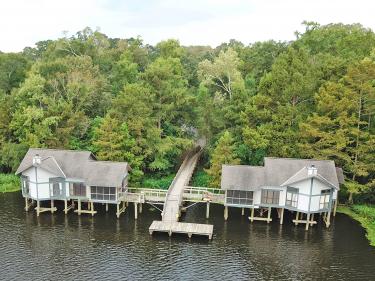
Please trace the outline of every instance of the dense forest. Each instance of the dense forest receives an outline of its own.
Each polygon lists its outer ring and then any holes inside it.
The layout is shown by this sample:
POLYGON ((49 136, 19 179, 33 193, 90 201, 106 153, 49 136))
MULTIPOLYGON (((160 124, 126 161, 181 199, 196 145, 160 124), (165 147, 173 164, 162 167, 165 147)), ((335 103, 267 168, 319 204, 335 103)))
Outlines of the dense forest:
POLYGON ((160 181, 169 181, 181 161, 181 157, 194 143, 197 138, 205 137, 207 141, 206 151, 196 178, 197 184, 219 187, 221 164, 230 163, 261 165, 264 156, 331 159, 344 169, 347 182, 342 196, 347 200, 360 200, 375 201, 375 134, 375 33, 357 24, 352 25, 332 24, 323 26, 312 22, 304 22, 305 32, 296 34, 296 39, 291 42, 266 41, 245 45, 234 39, 215 48, 204 46, 181 46, 177 40, 162 41, 155 46, 144 44, 140 38, 121 39, 107 37, 104 33, 87 28, 70 37, 38 42, 19 53, 0 53, 0 173, 13 173, 29 147, 39 147, 90 150, 101 160, 128 161, 132 167, 131 186, 158 185, 160 181))

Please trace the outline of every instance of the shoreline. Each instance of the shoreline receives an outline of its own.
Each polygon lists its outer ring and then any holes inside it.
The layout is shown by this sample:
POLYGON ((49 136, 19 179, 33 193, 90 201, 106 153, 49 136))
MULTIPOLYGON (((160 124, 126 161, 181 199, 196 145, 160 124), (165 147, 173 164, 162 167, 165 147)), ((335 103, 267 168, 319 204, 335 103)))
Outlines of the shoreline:
POLYGON ((19 191, 21 190, 19 177, 13 174, 4 174, 0 173, 0 193, 7 193, 19 191))
POLYGON ((375 206, 371 205, 353 205, 352 207, 345 205, 341 205, 337 207, 337 212, 345 214, 349 216, 353 219, 359 222, 361 225, 366 231, 366 237, 369 242, 371 246, 375 247, 375 206), (363 212, 358 211, 365 208, 366 208, 368 209, 369 213, 367 213, 367 215, 363 212), (371 211, 373 213, 369 214, 371 211))

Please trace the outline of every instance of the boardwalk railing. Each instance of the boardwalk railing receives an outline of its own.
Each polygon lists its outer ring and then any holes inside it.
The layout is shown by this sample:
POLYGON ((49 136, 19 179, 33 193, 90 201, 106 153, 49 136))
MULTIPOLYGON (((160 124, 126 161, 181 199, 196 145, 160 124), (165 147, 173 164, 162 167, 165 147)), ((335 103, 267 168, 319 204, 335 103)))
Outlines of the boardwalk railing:
POLYGON ((199 202, 203 201, 207 202, 207 201, 215 203, 223 204, 224 202, 225 195, 225 191, 215 188, 199 187, 185 186, 184 193, 183 192, 184 200, 187 201, 199 202))

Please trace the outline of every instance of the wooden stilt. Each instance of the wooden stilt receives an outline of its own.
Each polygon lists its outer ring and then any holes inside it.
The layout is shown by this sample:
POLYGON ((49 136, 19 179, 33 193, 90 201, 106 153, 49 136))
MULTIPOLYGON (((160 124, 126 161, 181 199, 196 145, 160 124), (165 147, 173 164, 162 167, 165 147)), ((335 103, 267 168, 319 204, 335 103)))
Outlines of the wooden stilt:
POLYGON ((270 223, 271 219, 271 206, 270 208, 269 206, 268 211, 267 223, 270 223))
POLYGON ((206 204, 206 219, 209 219, 210 206, 210 202, 208 201, 206 204))
POLYGON ((29 204, 28 199, 29 198, 25 197, 25 210, 28 211, 29 209, 29 204))
POLYGON ((134 214, 136 220, 138 217, 137 203, 135 201, 134 204, 134 214))
POLYGON ((244 208, 242 208, 241 213, 242 216, 244 216, 244 208))
POLYGON ((326 222, 326 227, 328 228, 330 225, 330 221, 331 211, 330 209, 327 215, 326 222))
POLYGON ((250 221, 253 222, 254 220, 254 206, 251 210, 251 214, 250 221))
POLYGON ((67 214, 68 210, 68 206, 66 198, 64 201, 64 213, 67 214))
POLYGON ((119 208, 120 204, 119 202, 117 205, 117 211, 116 214, 118 219, 120 215, 120 209, 119 211, 120 207, 119 208))
POLYGON ((310 215, 311 214, 307 213, 305 230, 307 231, 309 229, 310 221, 310 215))
POLYGON ((299 216, 299 212, 296 213, 295 225, 297 226, 298 224, 299 216))
POLYGON ((313 214, 315 213, 311 214, 310 226, 313 226, 314 224, 313 225, 314 217, 315 214, 313 214))
POLYGON ((91 206, 90 211, 92 211, 91 215, 94 216, 95 213, 94 208, 94 204, 95 203, 91 202, 91 206))
POLYGON ((226 221, 228 218, 228 206, 225 206, 224 213, 224 220, 226 221))
POLYGON ((55 210, 54 205, 54 200, 51 200, 51 213, 53 214, 55 210))
POLYGON ((139 205, 139 213, 141 214, 143 210, 143 205, 141 202, 139 205))
MULTIPOLYGON (((338 202, 338 198, 336 198, 334 205, 333 215, 335 218, 337 209, 338 202)), ((338 197, 338 194, 337 195, 338 197)))
POLYGON ((82 200, 78 199, 78 210, 77 211, 78 215, 81 215, 81 201, 82 200))
POLYGON ((106 212, 108 212, 108 203, 106 203, 106 212))
POLYGON ((39 217, 40 211, 40 202, 41 201, 37 200, 37 207, 36 208, 37 212, 37 216, 39 217))
POLYGON ((285 209, 283 207, 281 210, 280 221, 281 226, 283 223, 284 213, 285 209))

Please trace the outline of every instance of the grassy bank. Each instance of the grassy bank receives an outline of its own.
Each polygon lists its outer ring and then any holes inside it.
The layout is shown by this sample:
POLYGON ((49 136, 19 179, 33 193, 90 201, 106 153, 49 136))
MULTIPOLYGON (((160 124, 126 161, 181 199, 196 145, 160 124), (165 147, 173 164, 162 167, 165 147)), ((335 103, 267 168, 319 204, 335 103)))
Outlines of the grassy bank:
POLYGON ((366 229, 367 233, 366 236, 369 241, 370 241, 370 245, 375 246, 375 206, 373 205, 354 205, 352 206, 339 206, 337 211, 346 214, 350 216, 354 219, 360 222, 362 226, 366 229))
POLYGON ((0 174, 0 193, 8 192, 12 192, 20 190, 20 182, 19 177, 12 174, 0 174))

